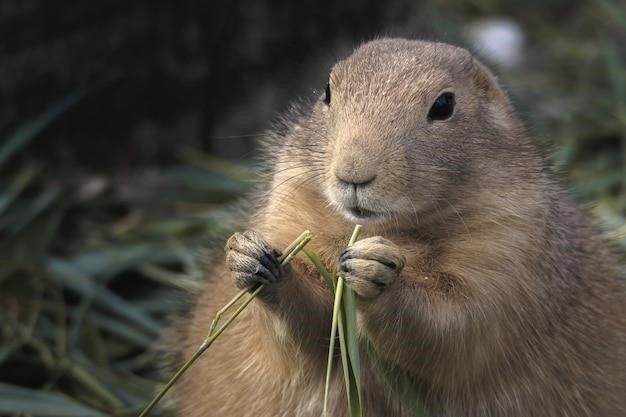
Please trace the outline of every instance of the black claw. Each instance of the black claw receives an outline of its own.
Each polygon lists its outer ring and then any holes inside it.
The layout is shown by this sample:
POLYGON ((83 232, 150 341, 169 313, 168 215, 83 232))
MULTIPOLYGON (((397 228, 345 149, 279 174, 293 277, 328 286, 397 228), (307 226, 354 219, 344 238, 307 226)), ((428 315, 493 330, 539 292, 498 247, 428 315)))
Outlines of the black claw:
POLYGON ((265 253, 259 258, 259 262, 265 267, 276 277, 278 277, 280 273, 279 268, 279 266, 277 260, 273 255, 274 254, 265 253))
POLYGON ((263 280, 266 282, 275 282, 277 277, 267 268, 263 265, 262 264, 258 264, 255 269, 254 273, 254 277, 255 276, 259 278, 259 280, 263 280))
POLYGON ((261 285, 270 285, 272 282, 263 277, 259 275, 255 274, 247 274, 240 280, 244 283, 243 288, 247 288, 251 291, 255 290, 261 285))

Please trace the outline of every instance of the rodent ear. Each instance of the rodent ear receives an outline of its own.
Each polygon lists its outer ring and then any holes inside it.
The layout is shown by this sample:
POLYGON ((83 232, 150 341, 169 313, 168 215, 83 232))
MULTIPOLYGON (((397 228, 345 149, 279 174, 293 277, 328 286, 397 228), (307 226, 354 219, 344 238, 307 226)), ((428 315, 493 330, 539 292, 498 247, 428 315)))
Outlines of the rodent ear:
POLYGON ((499 86, 496 76, 483 64, 475 58, 472 58, 473 67, 472 76, 475 85, 480 91, 484 91, 490 99, 498 99, 498 96, 506 99, 507 98, 499 86))
POLYGON ((512 106, 507 94, 500 87, 496 77, 486 66, 476 59, 472 57, 473 65, 473 69, 472 76, 474 84, 477 90, 483 93, 486 100, 486 106, 495 124, 506 129, 511 129, 515 127, 515 118, 512 106))

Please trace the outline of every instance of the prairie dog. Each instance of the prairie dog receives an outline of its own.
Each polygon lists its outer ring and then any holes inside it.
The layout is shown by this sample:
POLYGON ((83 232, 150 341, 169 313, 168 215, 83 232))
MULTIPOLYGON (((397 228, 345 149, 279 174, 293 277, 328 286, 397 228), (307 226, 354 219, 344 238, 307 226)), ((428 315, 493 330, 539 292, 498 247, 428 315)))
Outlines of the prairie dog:
MULTIPOLYGON (((321 416, 333 296, 307 261, 297 257, 288 268, 278 267, 277 254, 306 228, 316 235, 311 245, 329 268, 339 268, 357 295, 360 332, 380 357, 406 374, 432 417, 486 416, 527 417, 626 416, 626 284, 615 256, 587 219, 549 174, 494 76, 466 50, 446 44, 398 39, 381 39, 364 44, 332 68, 325 93, 311 107, 284 121, 284 126, 268 136, 266 153, 270 166, 266 190, 258 195, 245 232, 233 235, 226 244, 226 263, 211 268, 206 289, 200 294, 185 331, 184 354, 188 357, 204 338, 209 320, 239 289, 266 283, 260 297, 183 379, 177 393, 183 416, 321 416), (361 239, 346 251, 346 242, 356 222, 365 225, 361 239)), ((364 362, 363 390, 366 416, 407 416, 411 415, 364 362)), ((330 416, 347 415, 340 364, 333 381, 330 416)))

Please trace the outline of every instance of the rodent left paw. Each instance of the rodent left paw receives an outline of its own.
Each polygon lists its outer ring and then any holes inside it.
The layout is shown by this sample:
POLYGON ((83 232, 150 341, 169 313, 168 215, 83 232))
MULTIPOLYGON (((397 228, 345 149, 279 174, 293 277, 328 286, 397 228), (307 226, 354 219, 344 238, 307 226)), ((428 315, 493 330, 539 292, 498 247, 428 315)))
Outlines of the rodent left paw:
POLYGON ((387 239, 377 236, 357 241, 343 252, 340 258, 340 270, 345 279, 346 284, 360 296, 366 298, 371 298, 378 295, 400 275, 405 263, 405 257, 399 247, 387 239))

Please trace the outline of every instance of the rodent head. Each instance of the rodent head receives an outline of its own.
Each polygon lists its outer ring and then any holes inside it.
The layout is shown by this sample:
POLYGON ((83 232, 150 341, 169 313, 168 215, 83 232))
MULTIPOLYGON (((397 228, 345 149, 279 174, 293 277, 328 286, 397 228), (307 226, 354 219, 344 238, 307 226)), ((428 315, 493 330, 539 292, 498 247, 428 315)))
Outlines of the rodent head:
POLYGON ((455 191, 463 186, 464 179, 472 172, 488 176, 487 168, 481 173, 487 160, 504 162, 515 155, 516 132, 519 127, 508 100, 489 71, 464 49, 445 44, 397 39, 381 39, 364 44, 346 59, 337 63, 332 69, 326 90, 314 107, 302 135, 295 134, 296 146, 313 167, 324 171, 317 182, 330 205, 353 223, 384 223, 435 209, 440 202, 455 199, 455 191))

